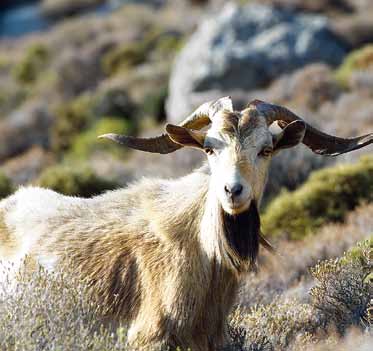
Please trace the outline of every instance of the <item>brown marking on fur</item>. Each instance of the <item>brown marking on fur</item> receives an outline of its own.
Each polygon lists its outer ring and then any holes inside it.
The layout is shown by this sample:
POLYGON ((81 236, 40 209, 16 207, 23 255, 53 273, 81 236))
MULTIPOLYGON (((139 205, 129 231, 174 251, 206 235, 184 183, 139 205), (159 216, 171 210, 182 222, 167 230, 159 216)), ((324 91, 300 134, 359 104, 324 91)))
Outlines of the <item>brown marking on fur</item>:
POLYGON ((260 122, 260 118, 256 110, 254 109, 247 109, 243 111, 242 112, 242 116, 239 123, 239 129, 241 134, 243 135, 247 133, 249 131, 253 130, 259 126, 260 122))
POLYGON ((222 123, 220 127, 221 132, 231 136, 231 137, 235 137, 237 135, 238 131, 238 127, 240 118, 240 114, 237 112, 232 112, 225 110, 222 113, 222 123))
POLYGON ((3 217, 3 215, 0 211, 0 254, 1 258, 10 258, 17 253, 18 245, 11 231, 6 224, 3 217))
POLYGON ((222 114, 222 122, 220 127, 220 131, 225 134, 229 136, 230 139, 234 139, 238 138, 238 140, 242 141, 253 131, 257 128, 260 123, 260 117, 255 109, 247 109, 242 112, 242 114, 239 112, 232 112, 224 110, 222 114))

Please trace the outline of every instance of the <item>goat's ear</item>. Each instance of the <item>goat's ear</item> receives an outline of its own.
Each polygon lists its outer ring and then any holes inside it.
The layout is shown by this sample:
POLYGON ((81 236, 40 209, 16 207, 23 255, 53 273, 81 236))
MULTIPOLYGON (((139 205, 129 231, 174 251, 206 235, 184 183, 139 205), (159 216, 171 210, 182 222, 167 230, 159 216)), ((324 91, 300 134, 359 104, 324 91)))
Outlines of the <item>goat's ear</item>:
POLYGON ((171 140, 180 145, 198 148, 203 148, 206 133, 197 130, 193 130, 175 125, 171 124, 166 124, 166 131, 171 140))
POLYGON ((302 142, 305 134, 306 129, 306 125, 303 121, 297 120, 290 123, 284 128, 280 134, 274 136, 273 139, 274 151, 278 151, 282 149, 289 148, 293 147, 302 142))

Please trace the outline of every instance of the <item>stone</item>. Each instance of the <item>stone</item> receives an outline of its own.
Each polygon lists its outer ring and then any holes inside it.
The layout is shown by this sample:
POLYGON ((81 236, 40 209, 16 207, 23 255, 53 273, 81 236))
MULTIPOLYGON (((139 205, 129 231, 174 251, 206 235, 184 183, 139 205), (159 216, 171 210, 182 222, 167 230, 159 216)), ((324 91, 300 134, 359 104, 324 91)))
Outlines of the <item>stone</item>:
POLYGON ((217 95, 223 96, 234 91, 248 91, 264 87, 274 79, 285 73, 291 72, 309 63, 322 62, 334 66, 340 63, 345 54, 344 44, 330 31, 327 20, 321 16, 297 14, 284 10, 258 4, 251 4, 241 7, 233 3, 227 3, 218 15, 207 17, 200 25, 177 57, 170 78, 170 93, 167 105, 167 111, 170 122, 177 123, 199 104, 204 102, 206 95, 217 95), (216 93, 210 94, 211 90, 216 93))
POLYGON ((32 146, 37 145, 44 147, 48 147, 49 143, 49 132, 53 119, 47 109, 47 103, 44 101, 30 101, 17 110, 10 114, 5 118, 0 121, 0 133, 1 137, 0 150, 0 162, 23 152, 32 146))

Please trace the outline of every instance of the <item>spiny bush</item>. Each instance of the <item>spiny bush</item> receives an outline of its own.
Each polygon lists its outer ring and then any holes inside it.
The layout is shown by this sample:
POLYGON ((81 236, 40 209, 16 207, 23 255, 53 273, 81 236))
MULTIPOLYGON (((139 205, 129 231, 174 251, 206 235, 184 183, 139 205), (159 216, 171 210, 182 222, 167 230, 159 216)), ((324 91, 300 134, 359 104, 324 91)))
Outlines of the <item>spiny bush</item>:
POLYGON ((69 167, 62 165, 55 166, 52 166, 46 169, 40 176, 36 182, 39 186, 51 189, 63 194, 84 197, 90 197, 101 193, 107 190, 111 190, 116 188, 119 186, 116 182, 105 179, 95 174, 92 169, 87 166, 69 167))
POLYGON ((340 333, 344 333, 346 329, 352 325, 360 326, 364 328, 370 325, 371 321, 371 300, 373 296, 373 280, 371 279, 373 270, 373 235, 371 238, 361 242, 342 257, 335 260, 329 260, 322 262, 310 271, 317 282, 316 286, 312 288, 311 293, 313 306, 320 311, 322 316, 329 323, 333 323, 340 333))
POLYGON ((297 190, 293 192, 284 192, 271 202, 262 217, 262 221, 265 232, 269 235, 277 235, 285 233, 292 239, 299 239, 310 233, 322 225, 328 222, 335 222, 343 220, 347 212, 353 209, 362 202, 371 202, 373 199, 373 157, 363 157, 358 163, 349 165, 341 165, 315 172, 310 177, 308 181, 297 190))
POLYGON ((13 70, 13 74, 17 81, 24 83, 32 83, 36 81, 48 62, 50 55, 48 49, 44 45, 40 44, 34 44, 28 48, 26 53, 23 59, 14 66, 13 70))
POLYGON ((17 279, 10 286, 9 281, 0 283, 0 293, 1 297, 0 310, 0 349, 6 351, 36 350, 67 351, 91 350, 93 351, 110 350, 114 351, 127 350, 125 345, 126 339, 125 331, 122 326, 112 332, 102 325, 96 305, 89 297, 88 290, 85 283, 73 277, 68 271, 58 271, 54 273, 49 273, 41 268, 32 273, 25 270, 18 274, 17 279))
POLYGON ((361 70, 373 69, 373 45, 370 44, 356 50, 351 53, 346 57, 341 65, 337 70, 335 75, 337 80, 343 87, 348 87, 351 75, 354 71, 361 70))
POLYGON ((6 197, 12 193, 14 189, 13 185, 10 179, 0 172, 0 199, 6 197))
POLYGON ((261 305, 254 308, 248 313, 243 313, 239 310, 235 311, 230 322, 231 328, 231 335, 237 348, 240 339, 244 350, 266 351, 281 350, 287 350, 296 341, 301 337, 306 338, 306 336, 314 334, 321 325, 311 306, 307 304, 301 304, 295 300, 291 300, 283 301, 277 300, 266 306, 261 305))
POLYGON ((316 283, 311 292, 311 303, 300 303, 295 299, 289 299, 279 296, 269 304, 256 306, 245 312, 239 308, 231 315, 230 326, 230 333, 235 347, 239 349, 261 351, 288 350, 295 350, 304 349, 305 345, 317 343, 328 336, 328 332, 335 330, 339 331, 338 337, 352 326, 357 326, 363 329, 369 326, 371 315, 371 299, 373 295, 373 285, 370 279, 373 269, 373 237, 361 242, 337 260, 327 260, 320 263, 311 270, 312 275, 316 283))

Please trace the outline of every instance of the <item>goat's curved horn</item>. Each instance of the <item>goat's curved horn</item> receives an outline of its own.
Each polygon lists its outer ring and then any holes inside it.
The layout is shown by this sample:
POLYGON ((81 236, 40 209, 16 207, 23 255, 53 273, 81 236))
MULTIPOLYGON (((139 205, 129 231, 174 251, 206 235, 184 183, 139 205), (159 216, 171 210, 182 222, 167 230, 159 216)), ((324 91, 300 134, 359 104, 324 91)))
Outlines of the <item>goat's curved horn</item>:
POLYGON ((155 153, 165 154, 173 152, 181 148, 182 146, 175 143, 171 140, 167 134, 163 134, 159 136, 151 138, 141 138, 123 135, 109 133, 102 135, 98 136, 98 138, 103 139, 109 139, 127 147, 138 150, 143 151, 155 153))
POLYGON ((353 138, 343 138, 327 134, 313 127, 307 123, 301 118, 286 108, 278 105, 271 104, 258 100, 254 100, 247 106, 256 108, 258 112, 262 114, 266 117, 268 126, 275 121, 279 121, 280 128, 284 128, 289 123, 298 120, 305 122, 306 126, 306 131, 302 142, 315 153, 322 155, 336 156, 345 153, 361 148, 373 143, 373 133, 353 138))
MULTIPOLYGON (((159 136, 150 138, 141 138, 110 133, 108 134, 101 135, 97 138, 104 138, 109 139, 133 149, 155 153, 165 154, 174 152, 184 146, 175 143, 166 133, 159 136)), ((215 113, 216 113, 220 110, 225 109, 233 111, 233 107, 231 97, 223 97, 223 98, 203 104, 183 121, 178 125, 186 128, 198 130, 208 125, 211 121, 215 113)))

